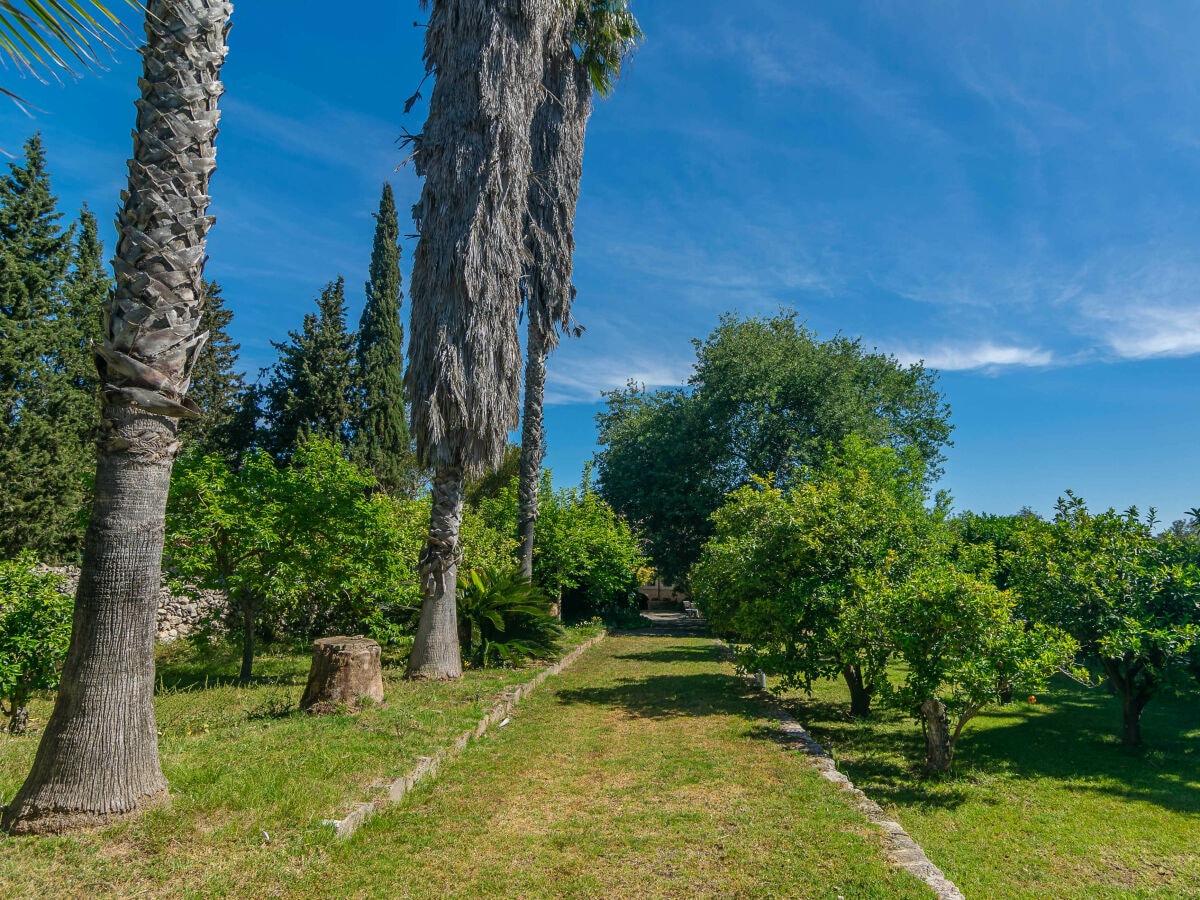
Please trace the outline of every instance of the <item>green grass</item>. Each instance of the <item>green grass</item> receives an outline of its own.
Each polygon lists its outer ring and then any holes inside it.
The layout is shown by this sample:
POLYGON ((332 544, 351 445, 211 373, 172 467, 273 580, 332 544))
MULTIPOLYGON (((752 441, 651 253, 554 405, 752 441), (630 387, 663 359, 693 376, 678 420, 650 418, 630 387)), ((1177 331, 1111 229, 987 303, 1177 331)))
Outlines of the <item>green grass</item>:
MULTIPOLYGON (((298 701, 305 665, 293 656, 264 659, 265 679, 250 687, 213 683, 213 661, 165 663, 160 708, 163 757, 174 795, 174 806, 94 833, 57 838, 7 838, 0 847, 0 894, 6 897, 80 896, 263 897, 719 897, 928 898, 926 888, 884 860, 879 835, 798 754, 779 745, 767 710, 706 639, 626 636, 607 639, 521 704, 506 727, 493 730, 405 800, 381 813, 345 843, 319 824, 346 801, 370 797, 372 780, 408 771, 417 755, 444 744, 471 723, 500 686, 531 674, 474 672, 454 685, 409 685, 389 677, 386 707, 316 720, 279 712, 298 701)), ((8 798, 24 776, 37 739, 0 741, 0 792, 8 798)))
POLYGON ((934 781, 920 777, 923 742, 918 724, 887 711, 862 724, 848 719, 849 698, 842 683, 819 683, 813 699, 791 696, 787 706, 834 755, 845 774, 894 815, 969 898, 1159 898, 1200 896, 1200 696, 1156 697, 1143 716, 1144 748, 1129 750, 1119 745, 1120 706, 1101 689, 1088 689, 1062 678, 1034 704, 1023 702, 987 712, 966 726, 956 756, 954 776, 934 781))
MULTIPOLYGON (((247 894, 250 886, 279 874, 280 859, 302 861, 322 852, 331 832, 321 822, 344 815, 352 803, 380 796, 380 784, 411 771, 419 758, 445 746, 476 723, 503 688, 529 680, 537 668, 468 671, 462 681, 445 684, 404 682, 400 668, 384 668, 386 704, 351 713, 312 718, 297 711, 310 660, 308 654, 268 653, 255 660, 256 679, 248 685, 237 684, 238 657, 231 648, 217 647, 201 655, 182 644, 160 650, 156 704, 163 767, 171 787, 171 806, 96 833, 52 838, 4 838, 0 850, 0 895, 7 897, 89 896, 99 892, 180 895, 189 892, 247 894)), ((19 737, 0 736, 0 805, 11 799, 29 771, 50 703, 49 697, 31 703, 32 733, 19 737)), ((569 630, 564 651, 599 632, 596 628, 569 630)))
POLYGON ((491 733, 433 784, 369 822, 349 843, 335 846, 299 880, 283 888, 286 896, 491 897, 550 898, 732 897, 903 898, 931 896, 922 884, 884 861, 879 836, 846 801, 845 795, 819 778, 800 755, 777 744, 775 725, 757 695, 722 662, 711 640, 699 638, 624 636, 610 638, 521 706, 510 726, 491 733))

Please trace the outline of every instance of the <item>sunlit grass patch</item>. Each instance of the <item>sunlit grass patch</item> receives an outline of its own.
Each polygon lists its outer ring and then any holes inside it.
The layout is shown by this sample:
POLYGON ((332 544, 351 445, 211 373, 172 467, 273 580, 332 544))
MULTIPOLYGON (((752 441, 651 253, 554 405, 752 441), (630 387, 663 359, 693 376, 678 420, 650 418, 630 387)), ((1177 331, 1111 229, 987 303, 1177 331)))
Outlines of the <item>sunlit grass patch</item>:
POLYGON ((919 725, 895 713, 879 712, 867 721, 853 721, 848 714, 849 697, 841 683, 820 682, 812 699, 792 696, 788 706, 811 733, 833 753, 841 770, 894 815, 968 897, 1192 897, 1200 894, 1200 702, 1195 694, 1155 698, 1144 713, 1144 747, 1133 751, 1120 746, 1120 703, 1100 688, 1088 689, 1061 678, 1033 704, 1025 701, 985 712, 964 730, 951 778, 930 780, 920 774, 923 744, 919 725))
MULTIPOLYGON (((384 668, 386 703, 314 718, 298 711, 310 660, 308 653, 268 652, 256 659, 256 677, 248 684, 237 683, 238 656, 234 648, 216 646, 199 652, 183 644, 161 650, 156 698, 160 753, 171 788, 170 806, 149 811, 139 820, 68 837, 2 839, 0 882, 5 897, 89 896, 98 893, 171 895, 256 895, 255 885, 298 877, 324 855, 332 833, 323 821, 343 815, 351 803, 379 796, 382 783, 411 771, 419 756, 431 754, 474 726, 504 688, 529 680, 539 668, 473 670, 454 683, 408 683, 399 667, 384 668)), ((31 733, 22 737, 0 736, 0 803, 10 800, 28 773, 52 700, 43 696, 31 704, 31 733)), ((564 652, 599 632, 596 628, 572 630, 563 643, 564 652)))

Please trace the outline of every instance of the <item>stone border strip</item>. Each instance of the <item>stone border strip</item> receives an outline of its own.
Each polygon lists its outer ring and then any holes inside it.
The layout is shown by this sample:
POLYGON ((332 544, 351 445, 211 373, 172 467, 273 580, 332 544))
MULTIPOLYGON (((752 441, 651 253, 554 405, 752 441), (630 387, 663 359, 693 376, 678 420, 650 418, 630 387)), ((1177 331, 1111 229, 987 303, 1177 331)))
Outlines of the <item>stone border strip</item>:
POLYGON ((398 803, 419 783, 436 778, 442 764, 461 754, 473 739, 481 739, 492 726, 504 725, 523 697, 527 696, 548 678, 559 674, 574 663, 588 650, 606 637, 608 632, 602 632, 574 649, 560 660, 544 669, 529 681, 502 692, 498 701, 474 728, 464 732, 449 746, 438 751, 432 756, 419 757, 418 765, 407 774, 377 786, 386 787, 386 794, 371 802, 356 803, 345 817, 339 820, 327 819, 322 823, 333 828, 336 838, 348 839, 379 810, 386 806, 398 803))
MULTIPOLYGON (((854 804, 867 820, 883 832, 888 859, 896 866, 905 870, 926 884, 940 900, 965 900, 964 895, 926 855, 921 848, 899 823, 891 819, 883 809, 837 769, 831 754, 807 732, 795 718, 779 707, 778 703, 767 692, 764 676, 746 673, 745 678, 766 695, 789 747, 803 753, 824 778, 852 795, 854 804)), ((725 642, 718 640, 718 644, 732 661, 732 650, 725 642)))
POLYGON ((962 893, 926 855, 921 848, 899 823, 891 819, 881 807, 838 770, 830 754, 789 714, 776 708, 775 712, 788 744, 808 756, 812 766, 820 771, 821 776, 852 795, 854 804, 867 820, 883 832, 888 856, 894 865, 904 869, 928 885, 940 900, 966 900, 962 893))

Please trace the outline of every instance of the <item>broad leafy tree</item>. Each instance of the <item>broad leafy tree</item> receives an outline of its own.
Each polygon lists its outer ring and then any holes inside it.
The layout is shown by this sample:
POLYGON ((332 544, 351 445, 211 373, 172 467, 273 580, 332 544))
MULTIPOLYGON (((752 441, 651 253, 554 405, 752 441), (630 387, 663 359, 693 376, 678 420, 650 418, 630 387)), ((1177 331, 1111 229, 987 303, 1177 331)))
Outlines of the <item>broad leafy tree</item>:
POLYGON ((257 642, 262 634, 277 634, 285 621, 292 636, 310 636, 319 631, 360 630, 379 604, 388 602, 400 591, 411 564, 395 551, 404 519, 385 495, 366 497, 372 478, 343 457, 341 445, 314 437, 300 446, 286 466, 279 466, 265 450, 249 453, 235 470, 221 455, 189 455, 180 463, 170 502, 168 552, 173 568, 184 581, 226 592, 236 609, 243 650, 240 678, 250 679, 257 642))
POLYGON ((50 572, 38 571, 35 557, 28 552, 13 560, 0 561, 0 710, 9 717, 8 734, 22 734, 28 726, 27 702, 34 691, 55 689, 58 685, 61 667, 66 653, 71 630, 72 600, 58 589, 63 577, 50 572))
POLYGON ((724 316, 712 334, 695 344, 698 358, 687 388, 649 392, 635 384, 607 395, 607 409, 599 413, 598 473, 602 495, 642 531, 657 569, 666 579, 682 579, 712 531, 710 517, 728 493, 759 478, 771 477, 775 486, 786 492, 806 467, 820 468, 830 451, 854 433, 870 443, 905 451, 910 447, 921 459, 927 481, 936 477, 951 430, 948 407, 936 387, 936 375, 917 364, 905 367, 889 356, 868 349, 858 340, 839 336, 823 341, 798 323, 795 312, 785 310, 770 318, 724 316))
POLYGON ((1010 579, 1030 619, 1056 625, 1078 640, 1085 661, 1098 665, 1122 703, 1122 742, 1130 747, 1141 743, 1141 715, 1151 699, 1173 681, 1184 676, 1189 652, 1200 636, 1200 572, 1183 556, 1173 554, 1170 542, 1154 538, 1150 522, 1139 518, 1136 511, 1091 513, 1082 499, 1068 491, 1058 502, 1052 523, 1030 521, 1017 534, 1010 579))
MULTIPOLYGON (((577 487, 554 490, 549 470, 543 470, 540 482, 541 508, 534 561, 534 582, 555 600, 563 617, 582 618, 631 612, 636 603, 635 591, 639 583, 638 570, 647 563, 637 537, 630 528, 595 491, 588 472, 577 487)), ((478 498, 475 505, 482 517, 498 529, 511 532, 518 508, 518 480, 516 471, 509 471, 507 485, 478 498)))
POLYGON ((1043 690, 1051 676, 1070 667, 1078 645, 1062 630, 1022 619, 1015 596, 994 586, 994 550, 985 545, 961 549, 960 555, 930 559, 888 594, 882 612, 887 633, 902 664, 885 683, 885 697, 890 704, 914 716, 922 725, 926 746, 925 768, 930 775, 949 772, 962 729, 988 705, 996 705, 1043 690))
POLYGON ((4 825, 14 832, 53 831, 92 825, 135 812, 167 792, 160 764, 153 702, 155 629, 167 498, 173 461, 178 450, 177 419, 197 415, 196 406, 185 398, 193 366, 206 336, 198 330, 203 300, 202 266, 208 229, 209 179, 215 168, 214 142, 231 4, 222 0, 151 0, 147 8, 143 74, 128 189, 118 220, 115 291, 109 305, 103 344, 98 349, 103 408, 97 451, 96 496, 87 533, 70 646, 55 707, 42 738, 32 772, 4 813, 4 825))
POLYGON ((403 381, 404 335, 400 317, 401 287, 399 227, 392 186, 386 182, 382 190, 370 263, 370 278, 366 285, 366 301, 357 336, 357 373, 359 410, 354 435, 355 455, 375 477, 380 489, 399 496, 413 496, 419 487, 419 478, 409 435, 403 381))
POLYGON ((853 716, 867 716, 894 648, 886 627, 887 597, 929 558, 945 551, 946 537, 940 523, 941 513, 925 509, 924 470, 914 448, 902 455, 852 436, 822 470, 810 469, 795 473, 799 480, 789 493, 763 480, 736 490, 714 516, 715 535, 705 546, 690 578, 695 597, 716 631, 736 643, 740 660, 748 667, 780 676, 785 684, 809 690, 814 678, 843 677, 850 691, 853 716))
POLYGON ((577 4, 563 3, 563 12, 547 36, 542 82, 543 91, 533 118, 531 136, 533 176, 529 183, 526 240, 530 254, 524 281, 527 329, 519 516, 522 573, 532 579, 535 531, 538 514, 538 485, 544 453, 544 393, 547 358, 557 344, 560 334, 571 329, 571 308, 575 292, 572 282, 575 214, 579 196, 586 130, 592 106, 592 91, 609 96, 625 60, 643 34, 625 0, 581 0, 577 4))
POLYGON ((561 7, 555 0, 433 0, 425 47, 426 69, 436 77, 426 124, 415 144, 415 166, 426 181, 414 214, 420 236, 414 258, 406 387, 419 462, 432 471, 433 506, 427 542, 421 558, 423 609, 408 668, 410 678, 460 678, 462 667, 456 624, 456 581, 465 476, 477 475, 501 462, 508 433, 518 424, 521 356, 517 328, 526 202, 531 163, 530 127, 541 89, 545 38, 561 7))

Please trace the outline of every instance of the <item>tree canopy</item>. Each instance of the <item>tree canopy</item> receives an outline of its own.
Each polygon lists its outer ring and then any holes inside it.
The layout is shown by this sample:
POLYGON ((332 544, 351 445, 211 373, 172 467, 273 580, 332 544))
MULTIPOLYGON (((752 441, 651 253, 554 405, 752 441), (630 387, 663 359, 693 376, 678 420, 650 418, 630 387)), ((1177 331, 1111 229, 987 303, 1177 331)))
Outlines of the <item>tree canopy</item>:
POLYGON ((893 357, 866 348, 860 340, 839 335, 825 341, 799 323, 795 311, 782 310, 774 316, 743 318, 728 313, 706 339, 694 341, 697 356, 694 373, 685 388, 650 391, 635 384, 607 394, 607 408, 598 415, 600 451, 597 458, 601 495, 642 530, 657 569, 667 580, 683 577, 713 530, 709 518, 730 492, 765 476, 785 492, 805 467, 821 467, 831 449, 855 433, 871 444, 916 451, 928 482, 936 479, 950 435, 949 408, 936 385, 936 375, 919 364, 904 366, 893 357))

